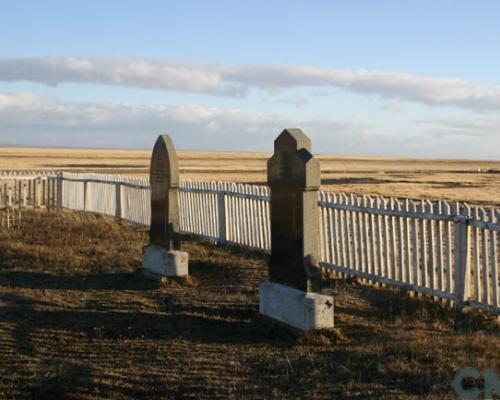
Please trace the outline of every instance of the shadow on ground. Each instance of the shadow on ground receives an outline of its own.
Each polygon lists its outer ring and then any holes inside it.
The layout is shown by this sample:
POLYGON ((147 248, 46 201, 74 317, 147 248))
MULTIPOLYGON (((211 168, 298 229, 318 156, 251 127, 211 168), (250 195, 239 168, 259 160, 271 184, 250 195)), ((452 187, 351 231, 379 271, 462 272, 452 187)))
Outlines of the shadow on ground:
POLYGON ((479 369, 500 366, 500 337, 498 328, 481 325, 457 325, 452 311, 430 300, 412 299, 398 290, 362 285, 354 279, 330 279, 325 290, 335 296, 336 330, 302 334, 258 316, 258 287, 267 277, 266 256, 189 239, 184 244, 190 256, 191 281, 171 280, 161 283, 147 280, 135 272, 145 235, 125 225, 86 217, 83 224, 76 218, 64 225, 47 213, 29 220, 42 227, 11 233, 0 232, 0 397, 22 399, 106 398, 111 399, 256 399, 455 399, 450 383, 456 371, 467 364, 479 369), (100 253, 94 250, 101 242, 107 243, 100 253), (88 239, 94 233, 100 240, 88 239))

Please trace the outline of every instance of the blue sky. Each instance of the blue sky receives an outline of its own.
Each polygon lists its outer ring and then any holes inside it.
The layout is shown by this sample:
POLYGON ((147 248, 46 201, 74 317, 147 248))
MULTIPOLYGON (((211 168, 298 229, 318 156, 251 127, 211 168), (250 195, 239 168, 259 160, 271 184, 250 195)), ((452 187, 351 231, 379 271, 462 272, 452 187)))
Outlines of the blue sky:
POLYGON ((443 1, 251 1, 169 1, 47 1, 1 2, 0 8, 0 91, 0 145, 23 145, 149 148, 158 133, 169 132, 180 149, 270 151, 274 137, 285 127, 302 127, 312 138, 315 151, 330 154, 499 159, 500 139, 500 2, 496 1, 443 1))

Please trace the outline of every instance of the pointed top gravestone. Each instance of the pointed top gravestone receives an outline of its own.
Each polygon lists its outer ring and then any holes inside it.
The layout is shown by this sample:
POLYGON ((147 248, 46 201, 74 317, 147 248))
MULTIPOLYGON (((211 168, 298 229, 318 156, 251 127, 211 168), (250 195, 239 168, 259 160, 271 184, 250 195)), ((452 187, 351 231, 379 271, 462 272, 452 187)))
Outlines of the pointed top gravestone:
POLYGON ((150 244, 161 246, 168 250, 173 249, 177 250, 180 249, 178 192, 179 188, 179 174, 178 163, 175 149, 173 143, 168 135, 160 135, 157 140, 154 146, 151 160, 150 171, 151 205, 150 244))
POLYGON ((333 297, 320 293, 321 287, 319 209, 320 168, 318 160, 311 155, 311 141, 300 129, 285 129, 274 142, 274 155, 268 160, 268 183, 271 189, 271 256, 269 264, 269 282, 262 283, 259 288, 259 313, 265 316, 302 330, 334 328, 333 297))
POLYGON ((305 149, 310 152, 311 150, 311 142, 309 138, 304 133, 301 129, 293 128, 289 128, 284 130, 283 130, 281 134, 275 139, 274 144, 274 149, 275 153, 277 152, 290 151, 294 152, 300 149, 305 149))
POLYGON ((179 171, 176 153, 173 143, 168 135, 160 135, 155 143, 152 154, 150 170, 151 213, 150 236, 150 244, 143 249, 142 260, 142 270, 144 275, 156 279, 161 279, 166 276, 171 277, 188 276, 188 254, 180 250, 179 201, 178 197, 179 187, 179 171))
POLYGON ((287 285, 303 291, 318 291, 317 279, 313 278, 310 272, 317 269, 317 262, 320 258, 319 223, 318 192, 320 185, 320 169, 318 160, 310 153, 311 147, 311 140, 299 129, 285 129, 274 142, 274 155, 268 160, 268 183, 271 189, 271 258, 269 268, 269 276, 271 281, 287 285))

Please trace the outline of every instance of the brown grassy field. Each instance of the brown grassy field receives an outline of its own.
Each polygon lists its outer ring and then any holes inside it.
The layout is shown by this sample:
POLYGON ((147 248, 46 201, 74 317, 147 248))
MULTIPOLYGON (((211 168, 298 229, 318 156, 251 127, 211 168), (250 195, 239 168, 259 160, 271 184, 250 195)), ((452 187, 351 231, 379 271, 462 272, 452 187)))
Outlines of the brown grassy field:
MULTIPOLYGON (((325 155, 318 155, 321 163, 323 189, 351 193, 460 201, 466 201, 475 204, 500 206, 500 161, 443 160, 352 157, 337 157, 325 155)), ((0 148, 0 169, 48 169, 140 175, 147 175, 151 151, 119 150, 45 149, 13 148, 0 148)), ((270 154, 254 153, 193 152, 179 151, 179 160, 182 179, 218 180, 255 183, 264 183, 266 178, 266 162, 270 154)))
POLYGON ((465 366, 500 370, 500 329, 495 321, 474 313, 459 320, 448 308, 429 301, 412 299, 393 289, 364 286, 355 282, 328 278, 326 292, 335 296, 336 331, 311 334, 299 334, 258 317, 258 285, 267 278, 265 255, 220 247, 186 238, 184 246, 190 254, 190 278, 157 283, 146 280, 135 271, 140 263, 141 247, 146 244, 146 233, 131 226, 93 215, 51 211, 25 212, 23 226, 17 231, 0 230, 0 398, 4 399, 209 399, 456 399, 451 383, 455 373, 465 366))

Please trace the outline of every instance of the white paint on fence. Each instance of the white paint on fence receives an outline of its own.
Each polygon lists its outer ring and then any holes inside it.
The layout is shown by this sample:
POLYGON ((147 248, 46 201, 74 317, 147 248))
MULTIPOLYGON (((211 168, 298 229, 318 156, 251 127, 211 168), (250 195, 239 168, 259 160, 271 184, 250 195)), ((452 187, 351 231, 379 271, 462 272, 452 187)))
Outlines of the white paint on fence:
POLYGON ((56 205, 57 199, 55 196, 56 190, 56 178, 55 173, 47 171, 0 171, 0 208, 7 207, 51 207, 56 205))
MULTIPOLYGON (((434 297, 451 300, 459 305, 466 304, 500 315, 499 293, 500 211, 456 203, 421 201, 319 192, 322 266, 343 275, 355 276, 367 281, 395 286, 434 297)), ((270 192, 269 187, 225 182, 206 182, 183 180, 179 192, 181 230, 218 243, 231 243, 266 251, 270 251, 270 192)), ((8 182, 0 176, 0 205, 10 202, 25 205, 34 205, 38 196, 40 205, 52 206, 56 204, 69 209, 94 212, 111 216, 148 227, 150 220, 149 179, 143 178, 111 175, 63 173, 56 176, 37 176, 26 178, 8 176, 12 183, 7 190, 2 182, 8 182)))

